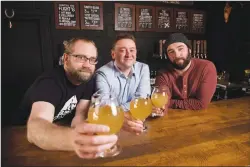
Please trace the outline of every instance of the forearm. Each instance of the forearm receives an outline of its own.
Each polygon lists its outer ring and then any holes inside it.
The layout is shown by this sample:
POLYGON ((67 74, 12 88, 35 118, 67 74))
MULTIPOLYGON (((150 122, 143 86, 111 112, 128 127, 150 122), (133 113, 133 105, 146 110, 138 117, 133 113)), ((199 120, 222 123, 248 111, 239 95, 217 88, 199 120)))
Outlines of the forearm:
POLYGON ((49 121, 39 118, 35 118, 31 120, 30 119, 27 125, 27 137, 29 142, 33 143, 39 147, 45 150, 68 150, 73 150, 70 137, 72 132, 72 129, 68 127, 60 126, 49 122, 49 121))
POLYGON ((79 124, 85 121, 87 117, 84 116, 86 115, 81 116, 81 115, 77 116, 76 116, 72 119, 71 126, 73 128, 78 124, 79 124))
POLYGON ((203 109, 207 107, 207 104, 201 100, 193 98, 188 98, 190 99, 171 99, 170 101, 169 108, 179 109, 194 110, 198 110, 203 109))

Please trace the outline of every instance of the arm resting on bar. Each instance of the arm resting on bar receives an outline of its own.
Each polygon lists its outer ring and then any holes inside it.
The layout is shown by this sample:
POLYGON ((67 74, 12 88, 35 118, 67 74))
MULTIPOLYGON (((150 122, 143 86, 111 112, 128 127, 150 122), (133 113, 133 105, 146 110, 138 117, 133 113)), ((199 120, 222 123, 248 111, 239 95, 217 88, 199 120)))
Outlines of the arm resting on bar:
MULTIPOLYGON (((185 99, 172 99, 172 92, 169 90, 168 93, 170 100, 168 104, 167 105, 165 110, 167 110, 167 108, 189 109, 194 110, 198 110, 202 109, 207 108, 208 104, 209 104, 216 89, 217 79, 217 74, 216 69, 213 63, 209 63, 204 69, 202 73, 200 84, 196 93, 196 97, 189 98, 185 99)), ((162 73, 160 72, 158 76, 156 78, 156 85, 161 86, 166 86, 170 89, 171 86, 169 82, 170 79, 164 77, 162 73)))
POLYGON ((204 70, 202 73, 202 77, 201 82, 196 93, 196 97, 194 98, 180 99, 182 100, 175 99, 171 99, 170 102, 170 106, 168 107, 172 108, 185 109, 198 110, 207 108, 208 104, 210 103, 214 93, 216 89, 217 79, 217 74, 216 69, 213 63, 209 63, 204 69, 204 70))
POLYGON ((54 114, 54 106, 47 102, 38 101, 40 102, 35 102, 32 106, 32 110, 27 125, 27 137, 29 142, 32 143, 45 150, 74 150, 72 146, 70 137, 72 132, 72 128, 60 126, 52 123, 54 114))

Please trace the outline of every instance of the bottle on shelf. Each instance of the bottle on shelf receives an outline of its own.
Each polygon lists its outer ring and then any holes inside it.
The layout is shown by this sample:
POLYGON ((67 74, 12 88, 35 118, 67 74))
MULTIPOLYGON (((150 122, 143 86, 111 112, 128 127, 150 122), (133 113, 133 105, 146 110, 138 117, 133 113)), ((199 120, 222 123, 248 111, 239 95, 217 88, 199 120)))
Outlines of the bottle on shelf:
POLYGON ((200 40, 197 40, 197 51, 196 56, 199 60, 200 58, 200 40))
POLYGON ((196 40, 193 40, 193 47, 192 50, 193 48, 192 54, 193 52, 193 56, 191 57, 196 58, 196 40))
POLYGON ((204 59, 207 59, 207 42, 208 41, 204 40, 204 59))
POLYGON ((162 49, 163 45, 163 40, 159 40, 159 53, 161 60, 163 55, 162 56, 162 51, 163 47, 162 49))
POLYGON ((154 71, 152 69, 150 72, 150 85, 153 85, 154 83, 154 71))
POLYGON ((151 70, 150 73, 150 84, 153 85, 155 84, 156 75, 157 71, 155 70, 151 70))
POLYGON ((204 40, 201 40, 200 43, 201 44, 200 51, 200 58, 203 59, 204 59, 204 55, 203 57, 204 51, 204 40))

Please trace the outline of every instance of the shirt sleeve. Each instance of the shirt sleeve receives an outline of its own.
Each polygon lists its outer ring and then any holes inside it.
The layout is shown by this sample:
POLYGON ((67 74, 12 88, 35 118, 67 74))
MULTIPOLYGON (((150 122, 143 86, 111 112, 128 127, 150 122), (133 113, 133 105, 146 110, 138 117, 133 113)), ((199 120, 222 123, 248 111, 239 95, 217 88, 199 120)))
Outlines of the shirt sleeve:
POLYGON ((112 90, 108 80, 105 74, 106 73, 104 73, 101 71, 97 71, 95 75, 95 81, 96 85, 95 92, 98 92, 98 94, 102 94, 102 98, 109 98, 107 96, 109 95, 107 94, 114 93, 115 95, 115 92, 111 92, 111 90, 112 90))
POLYGON ((52 79, 50 79, 46 78, 41 80, 35 84, 33 89, 32 89, 30 97, 32 102, 32 103, 40 101, 44 101, 50 103, 56 107, 59 103, 61 99, 62 93, 60 88, 58 84, 52 79))
POLYGON ((151 93, 150 77, 149 66, 147 65, 143 65, 143 67, 142 67, 140 72, 141 74, 140 81, 138 86, 136 90, 136 94, 140 96, 141 97, 146 97, 146 95, 150 95, 151 93))
POLYGON ((126 102, 128 103, 121 104, 121 106, 124 112, 126 112, 130 110, 130 102, 126 102))
POLYGON ((104 94, 110 93, 110 86, 107 79, 106 75, 102 72, 101 71, 97 71, 95 75, 96 87, 95 91, 97 92, 97 91, 101 93, 102 94, 103 94, 106 93, 104 94))
POLYGON ((202 74, 202 79, 199 87, 196 94, 196 98, 190 98, 181 100, 175 99, 171 99, 170 102, 170 107, 173 108, 185 109, 198 110, 202 109, 207 108, 208 104, 210 103, 214 93, 215 93, 217 82, 217 74, 216 69, 213 63, 209 62, 207 65, 204 69, 203 73, 202 74))
POLYGON ((96 87, 95 83, 95 79, 94 77, 90 79, 86 84, 84 88, 83 94, 82 95, 80 99, 87 100, 91 100, 91 98, 95 91, 95 85, 96 87))

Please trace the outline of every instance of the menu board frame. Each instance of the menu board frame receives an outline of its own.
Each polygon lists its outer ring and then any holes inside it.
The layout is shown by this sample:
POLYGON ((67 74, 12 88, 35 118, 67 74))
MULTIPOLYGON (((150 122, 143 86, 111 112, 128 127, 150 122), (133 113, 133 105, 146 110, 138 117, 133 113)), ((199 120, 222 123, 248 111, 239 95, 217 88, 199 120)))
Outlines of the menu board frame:
POLYGON ((156 7, 152 6, 136 5, 136 31, 155 31, 156 26, 155 25, 155 18, 156 20, 155 15, 155 8, 156 7), (139 18, 140 12, 139 14, 140 9, 141 9, 144 8, 151 9, 152 11, 152 28, 140 28, 139 25, 139 18))
POLYGON ((175 24, 174 23, 173 8, 167 7, 156 7, 155 14, 156 23, 155 27, 157 31, 162 32, 172 32, 174 29, 175 24), (165 10, 170 11, 170 24, 171 22, 170 27, 171 28, 158 28, 158 11, 163 9, 167 9, 165 10))
POLYGON ((114 19, 115 23, 115 31, 135 31, 135 5, 129 4, 125 4, 115 3, 115 21, 114 19), (132 16, 132 27, 130 28, 124 28, 118 27, 118 8, 121 7, 125 7, 132 8, 132 13, 133 11, 132 16))
POLYGON ((69 1, 71 2, 67 1, 69 2, 60 1, 56 1, 55 3, 54 1, 54 7, 55 21, 56 29, 74 29, 79 30, 80 28, 79 13, 79 3, 77 2, 71 1, 73 2, 69 1), (74 4, 75 6, 76 12, 75 10, 76 20, 76 25, 75 27, 69 26, 63 26, 59 25, 59 15, 58 8, 59 4, 74 4))
POLYGON ((173 1, 169 0, 171 1, 158 1, 159 3, 163 3, 171 5, 178 5, 189 6, 193 6, 194 2, 192 1, 182 1, 184 0, 180 1, 173 1))
POLYGON ((81 25, 81 29, 94 30, 103 30, 103 26, 104 28, 103 23, 103 2, 99 2, 91 1, 93 2, 87 1, 81 1, 80 4, 80 17, 81 25), (85 21, 84 18, 84 7, 83 7, 84 5, 99 6, 100 6, 100 26, 96 27, 89 26, 85 26, 84 21, 85 21))
POLYGON ((205 33, 206 29, 206 12, 205 11, 197 10, 191 10, 190 15, 191 19, 190 20, 190 32, 193 33, 201 34, 205 33), (204 29, 203 27, 202 31, 199 32, 192 29, 193 23, 193 14, 203 14, 203 21, 204 29))
POLYGON ((191 11, 190 9, 176 8, 174 8, 173 13, 174 11, 173 16, 174 21, 173 19, 174 27, 174 31, 178 32, 189 33, 190 31, 190 27, 191 13, 190 15, 191 11), (180 30, 176 28, 176 12, 187 12, 188 14, 188 24, 187 22, 188 26, 188 29, 186 30, 180 30))

